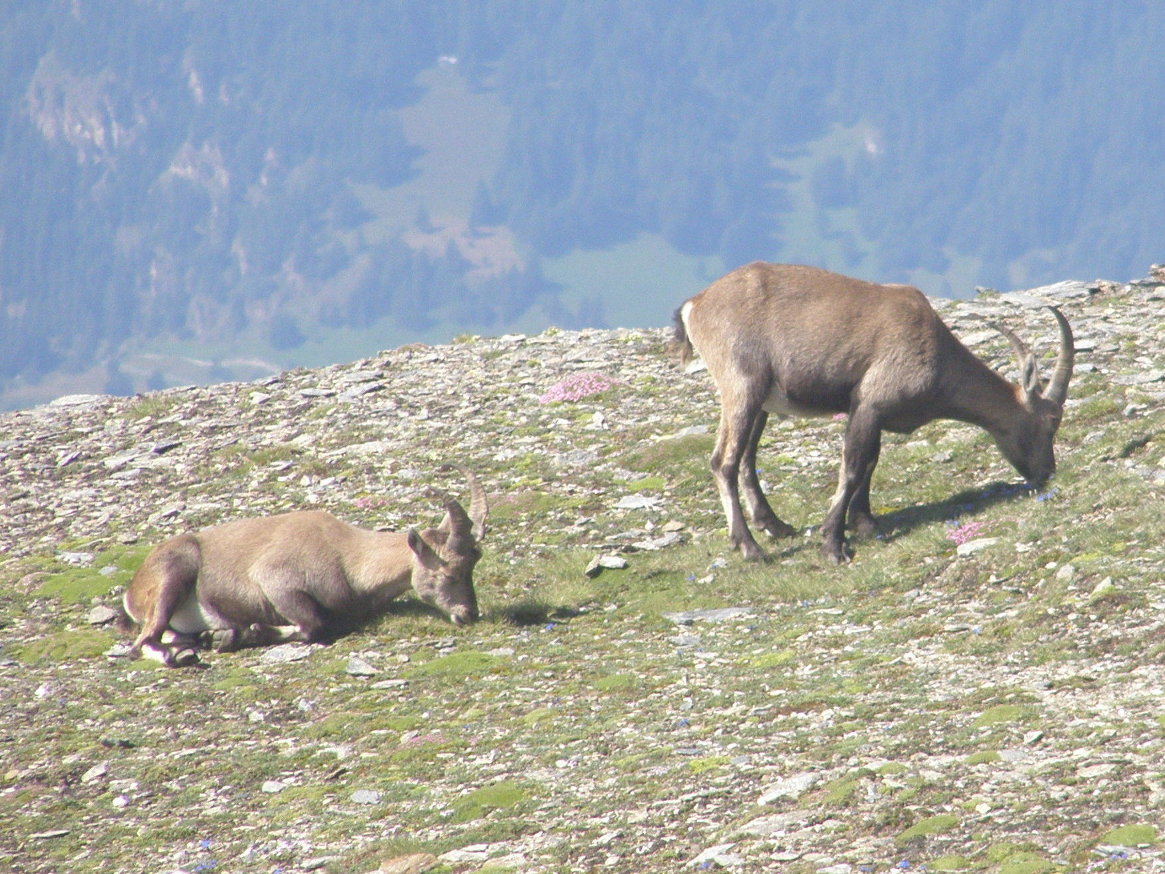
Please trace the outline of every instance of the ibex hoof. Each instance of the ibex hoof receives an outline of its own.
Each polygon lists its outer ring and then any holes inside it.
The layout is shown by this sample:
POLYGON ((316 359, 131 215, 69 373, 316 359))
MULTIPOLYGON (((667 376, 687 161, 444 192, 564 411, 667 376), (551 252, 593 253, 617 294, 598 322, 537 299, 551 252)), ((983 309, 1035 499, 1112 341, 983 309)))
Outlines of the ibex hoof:
POLYGON ((743 542, 738 545, 739 550, 746 561, 755 562, 761 562, 765 560, 766 556, 764 552, 757 544, 748 542, 743 542))
POLYGON ((236 649, 238 644, 238 630, 233 628, 214 629, 203 632, 200 636, 199 641, 204 646, 220 653, 230 652, 236 649))
POLYGON ((822 545, 822 553, 830 562, 836 565, 840 565, 848 563, 852 560, 853 554, 852 550, 844 542, 835 544, 827 543, 822 545))
POLYGON ((172 651, 167 662, 172 667, 185 667, 200 664, 200 659, 195 649, 191 647, 183 647, 172 651))
POLYGON ((879 532, 877 524, 872 516, 860 516, 851 520, 851 527, 860 537, 875 537, 879 532))
POLYGON ((765 524, 762 528, 769 536, 775 539, 781 539, 796 536, 798 532, 794 527, 782 521, 778 521, 765 524))

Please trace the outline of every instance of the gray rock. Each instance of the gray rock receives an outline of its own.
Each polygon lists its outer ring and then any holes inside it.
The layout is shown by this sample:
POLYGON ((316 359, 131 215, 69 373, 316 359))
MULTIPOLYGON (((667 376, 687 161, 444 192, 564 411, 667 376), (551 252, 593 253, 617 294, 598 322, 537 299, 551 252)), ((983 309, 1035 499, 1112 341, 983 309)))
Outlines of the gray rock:
POLYGON ((782 798, 796 799, 817 784, 821 779, 818 774, 810 772, 802 772, 785 778, 766 788, 758 798, 758 803, 765 805, 782 798))
POLYGON ((999 538, 995 537, 983 537, 970 540, 958 545, 956 549, 957 556, 970 556, 987 549, 999 542, 999 538))
POLYGON ((653 510, 657 508, 661 502, 661 498, 643 495, 625 495, 619 499, 615 506, 618 509, 643 510, 653 510))
POLYGON ((587 577, 596 578, 605 570, 620 570, 628 568, 628 562, 620 556, 604 554, 595 557, 588 565, 584 572, 587 577))
POLYGON ((97 605, 91 609, 87 615, 86 620, 90 625, 100 626, 108 624, 116 620, 119 615, 118 611, 104 605, 97 605))
POLYGON ((300 643, 288 643, 274 646, 264 649, 260 658, 261 662, 276 664, 300 661, 309 657, 315 647, 300 643))
POLYGON ((346 668, 346 672, 351 676, 364 677, 369 677, 378 674, 379 670, 365 660, 357 656, 353 656, 349 658, 346 668))
POLYGON ((722 622, 754 615, 754 611, 750 608, 735 607, 729 608, 718 608, 676 612, 662 613, 663 618, 680 625, 686 625, 698 622, 722 622))

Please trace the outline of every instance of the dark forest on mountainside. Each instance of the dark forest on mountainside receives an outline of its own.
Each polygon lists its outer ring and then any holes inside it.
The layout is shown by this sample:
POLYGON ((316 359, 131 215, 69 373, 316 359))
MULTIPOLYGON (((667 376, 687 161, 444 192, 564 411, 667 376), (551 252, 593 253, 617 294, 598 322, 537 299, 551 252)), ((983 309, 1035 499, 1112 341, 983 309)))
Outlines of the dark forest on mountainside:
MULTIPOLYGON (((427 4, 388 2, 246 4, 168 0, 0 2, 0 389, 31 384, 52 373, 99 370, 100 390, 133 391, 174 382, 165 365, 126 364, 135 353, 176 344, 216 359, 257 354, 289 367, 311 343, 333 335, 332 353, 350 358, 342 337, 381 326, 380 342, 545 326, 607 326, 619 317, 610 299, 572 286, 572 258, 594 250, 644 261, 648 239, 664 261, 697 265, 709 275, 753 259, 806 261, 872 279, 914 282, 930 293, 967 295, 978 285, 1008 288, 1074 277, 1126 279, 1165 258, 1161 120, 1165 115, 1165 5, 984 2, 906 4, 575 0, 557 5, 481 0, 427 4)), ((662 325, 689 288, 678 288, 647 270, 637 288, 652 324, 662 325)))

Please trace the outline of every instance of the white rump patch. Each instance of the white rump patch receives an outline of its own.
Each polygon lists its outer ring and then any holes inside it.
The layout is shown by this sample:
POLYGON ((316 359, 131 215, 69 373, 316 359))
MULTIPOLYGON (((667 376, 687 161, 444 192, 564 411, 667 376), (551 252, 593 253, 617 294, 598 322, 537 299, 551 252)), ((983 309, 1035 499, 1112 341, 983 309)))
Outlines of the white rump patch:
POLYGON ((680 312, 680 317, 689 341, 695 353, 695 357, 685 365, 684 369, 686 373, 696 373, 702 371, 707 370, 707 366, 691 338, 689 319, 693 304, 693 300, 688 300, 682 306, 680 312))
POLYGON ((216 615, 204 607, 194 595, 186 599, 174 612, 169 621, 169 627, 182 634, 193 635, 209 630, 224 628, 228 626, 216 615))

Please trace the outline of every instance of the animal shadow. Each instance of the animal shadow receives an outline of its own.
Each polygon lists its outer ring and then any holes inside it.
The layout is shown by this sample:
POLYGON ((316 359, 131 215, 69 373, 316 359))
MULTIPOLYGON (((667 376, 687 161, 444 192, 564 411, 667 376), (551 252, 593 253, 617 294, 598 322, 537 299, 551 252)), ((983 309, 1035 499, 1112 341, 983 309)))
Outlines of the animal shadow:
POLYGON ((876 517, 879 528, 877 539, 884 542, 891 542, 921 527, 940 522, 945 522, 980 512, 992 506, 1010 502, 1031 494, 1032 490, 1028 485, 1017 483, 995 482, 983 487, 961 491, 945 499, 907 507, 876 517))

